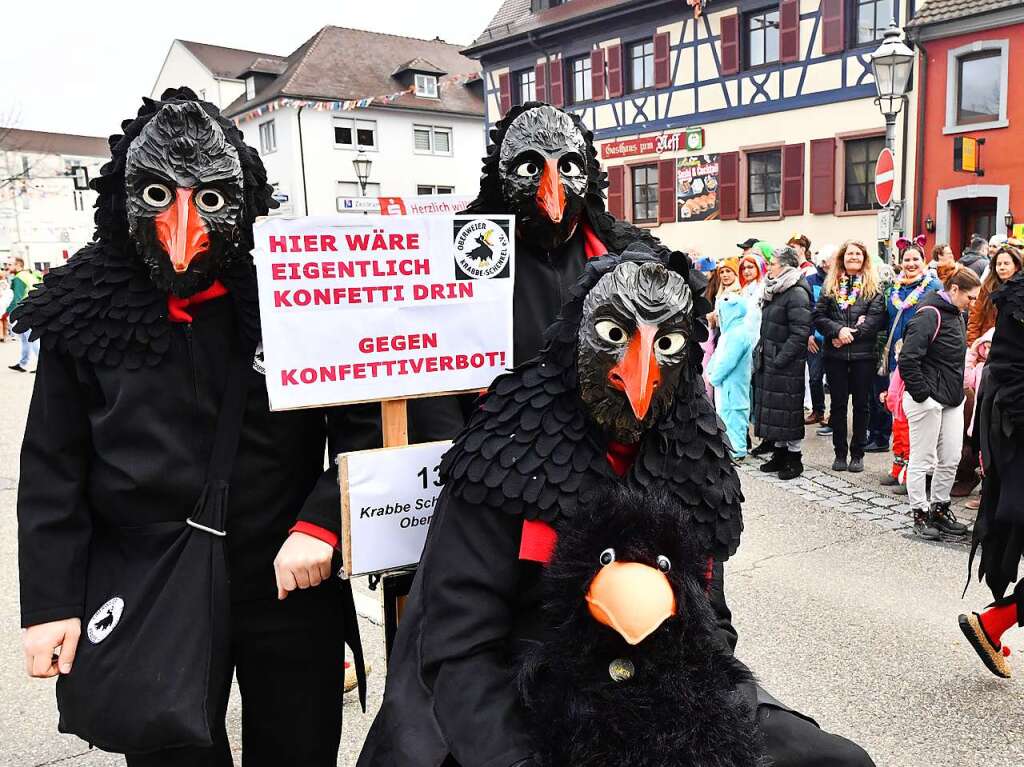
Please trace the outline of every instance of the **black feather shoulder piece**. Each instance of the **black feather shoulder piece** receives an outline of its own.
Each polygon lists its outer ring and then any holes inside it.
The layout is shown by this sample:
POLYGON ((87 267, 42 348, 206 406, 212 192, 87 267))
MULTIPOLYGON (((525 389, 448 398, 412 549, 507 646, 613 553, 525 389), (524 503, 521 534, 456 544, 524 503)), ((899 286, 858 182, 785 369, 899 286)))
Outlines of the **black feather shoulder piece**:
MULTIPOLYGON (((468 503, 554 524, 572 517, 579 503, 586 503, 604 479, 617 479, 607 462, 608 441, 587 413, 578 393, 575 362, 584 299, 600 278, 622 262, 623 256, 611 255, 590 261, 557 320, 547 330, 545 348, 538 357, 497 378, 477 404, 477 410, 442 461, 441 474, 450 491, 468 503)), ((687 371, 670 411, 643 437, 636 458, 624 482, 633 488, 670 493, 688 511, 703 551, 723 561, 737 550, 742 529, 740 481, 728 453, 723 427, 705 394, 700 377, 700 333, 692 337, 687 371)))

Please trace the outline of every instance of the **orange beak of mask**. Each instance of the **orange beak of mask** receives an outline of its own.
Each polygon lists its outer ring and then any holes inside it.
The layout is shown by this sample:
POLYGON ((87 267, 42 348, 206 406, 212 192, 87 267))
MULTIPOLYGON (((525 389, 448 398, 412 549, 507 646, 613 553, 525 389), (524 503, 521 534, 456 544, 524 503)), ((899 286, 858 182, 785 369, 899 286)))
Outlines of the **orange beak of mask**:
POLYGON ((566 199, 558 168, 557 159, 548 159, 545 164, 539 185, 536 198, 538 207, 552 223, 557 224, 562 221, 566 205, 566 199))
POLYGON ((639 644, 657 629, 663 622, 676 613, 675 598, 670 584, 664 573, 652 567, 640 563, 628 562, 614 562, 603 567, 591 583, 586 599, 590 613, 598 622, 615 630, 631 645, 639 644))
POLYGON ((609 372, 608 379, 611 386, 625 394, 638 421, 642 421, 646 416, 655 392, 661 383, 661 372, 654 350, 655 338, 658 328, 652 325, 642 324, 630 339, 622 358, 609 372))
POLYGON ((155 230, 157 238, 170 259, 175 273, 184 273, 192 261, 210 248, 209 232, 192 199, 192 188, 177 188, 173 203, 155 218, 155 230))

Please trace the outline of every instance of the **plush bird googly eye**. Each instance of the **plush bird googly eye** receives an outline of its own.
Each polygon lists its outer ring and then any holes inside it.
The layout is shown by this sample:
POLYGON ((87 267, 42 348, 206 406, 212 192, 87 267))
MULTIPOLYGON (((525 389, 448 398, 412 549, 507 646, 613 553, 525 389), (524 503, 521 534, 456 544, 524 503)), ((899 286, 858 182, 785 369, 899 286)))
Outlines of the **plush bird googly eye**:
POLYGON ((599 561, 602 566, 606 566, 611 564, 616 561, 616 551, 612 548, 607 548, 600 554, 599 561))
POLYGON ((583 175, 583 171, 580 165, 574 160, 567 158, 562 158, 559 163, 559 171, 561 175, 570 178, 578 177, 583 175))
POLYGON ((663 555, 659 555, 656 560, 658 568, 662 573, 666 573, 670 572, 672 567, 671 562, 668 557, 663 555))
POLYGON ((686 338, 682 333, 675 333, 669 333, 658 338, 655 344, 657 351, 665 355, 672 355, 678 353, 685 346, 686 338))
POLYGON ((594 328, 599 337, 605 341, 617 345, 624 345, 628 339, 628 335, 624 329, 616 323, 610 320, 600 320, 595 324, 594 328))
POLYGON ((540 171, 539 165, 533 161, 526 161, 519 164, 515 169, 515 173, 519 176, 528 178, 537 176, 540 171))
POLYGON ((169 204, 172 198, 172 194, 170 189, 166 185, 158 183, 150 183, 142 191, 142 197, 145 202, 153 207, 162 208, 169 204))
POLYGON ((200 210, 208 213, 212 213, 216 212, 225 206, 226 201, 223 195, 215 189, 208 188, 199 190, 195 196, 195 201, 200 210))

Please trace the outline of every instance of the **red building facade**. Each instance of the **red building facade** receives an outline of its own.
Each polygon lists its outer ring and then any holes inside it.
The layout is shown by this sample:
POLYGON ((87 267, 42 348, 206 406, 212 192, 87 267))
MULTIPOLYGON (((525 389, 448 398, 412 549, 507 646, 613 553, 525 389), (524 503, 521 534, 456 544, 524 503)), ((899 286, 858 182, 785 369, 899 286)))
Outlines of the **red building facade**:
POLYGON ((918 149, 915 196, 915 232, 927 233, 929 247, 937 243, 949 243, 958 257, 973 235, 1011 234, 1013 219, 1024 224, 1024 4, 1018 0, 998 0, 981 4, 966 0, 929 0, 908 26, 908 34, 919 48, 917 97, 919 101, 918 149), (954 170, 957 139, 978 139, 978 173, 954 170))

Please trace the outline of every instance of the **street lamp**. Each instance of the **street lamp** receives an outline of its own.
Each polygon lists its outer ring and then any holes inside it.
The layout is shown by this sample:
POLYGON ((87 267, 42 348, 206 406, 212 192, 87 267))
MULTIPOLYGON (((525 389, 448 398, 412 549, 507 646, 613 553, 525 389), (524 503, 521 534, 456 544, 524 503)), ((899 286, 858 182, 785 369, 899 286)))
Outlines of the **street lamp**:
POLYGON ((370 173, 372 162, 362 149, 352 161, 360 186, 361 196, 365 196, 367 183, 370 173))
POLYGON ((895 150, 895 119, 903 107, 910 82, 915 54, 903 41, 903 35, 893 19, 885 33, 882 44, 871 56, 871 63, 877 94, 875 101, 886 120, 886 137, 887 145, 890 149, 895 150))
POLYGON ((1004 216, 1004 223, 1009 235, 1012 234, 1014 223, 1014 216, 1011 210, 1008 209, 1004 216))

